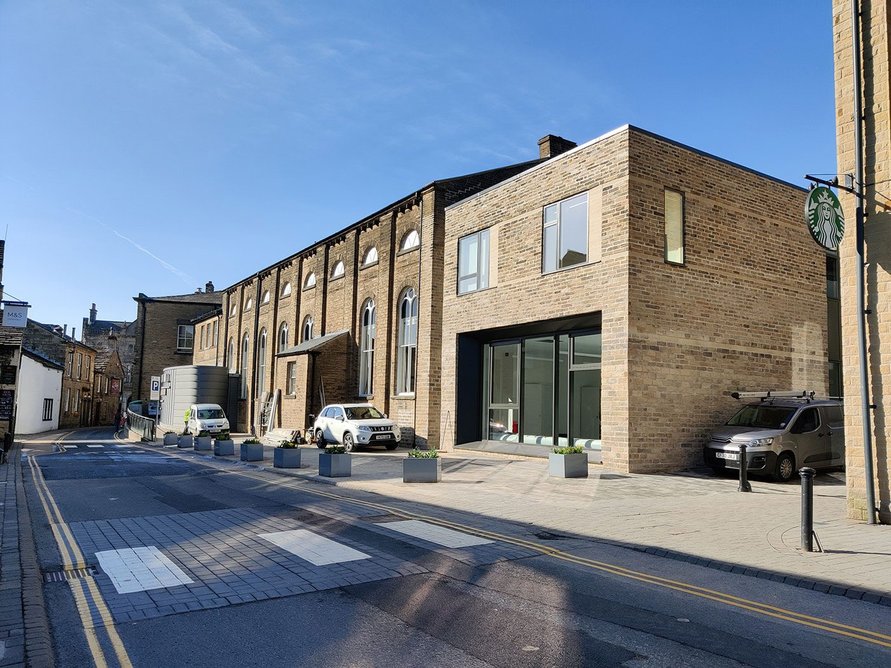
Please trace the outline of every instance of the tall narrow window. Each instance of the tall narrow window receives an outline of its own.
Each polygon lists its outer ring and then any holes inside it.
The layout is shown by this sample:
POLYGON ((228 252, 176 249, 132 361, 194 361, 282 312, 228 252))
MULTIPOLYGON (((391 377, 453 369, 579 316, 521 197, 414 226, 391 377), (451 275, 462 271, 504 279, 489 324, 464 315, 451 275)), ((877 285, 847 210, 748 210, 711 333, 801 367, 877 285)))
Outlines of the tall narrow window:
POLYGON ((241 398, 246 400, 248 391, 248 360, 250 352, 250 347, 249 336, 245 334, 242 341, 241 360, 241 398))
POLYGON ((282 323, 279 330, 278 343, 278 352, 284 351, 288 346, 288 340, 289 328, 287 323, 282 323))
POLYGON ((235 346, 234 338, 230 337, 227 349, 228 366, 229 372, 233 374, 236 373, 237 366, 236 365, 235 351, 234 344, 235 346))
POLYGON ((286 393, 289 395, 296 395, 296 386, 297 382, 296 367, 296 362, 288 362, 286 367, 287 371, 287 384, 286 393))
POLYGON ((487 229, 458 239, 458 294, 479 290, 488 287, 489 275, 489 230, 487 229))
POLYGON ((397 359, 397 375, 396 388, 397 394, 410 394, 415 392, 415 373, 417 349, 418 319, 418 298, 413 288, 409 288, 403 292, 399 302, 398 344, 397 359))
POLYGON ((53 398, 43 398, 43 410, 42 421, 51 421, 53 414, 53 398))
POLYGON ((313 338, 313 320, 312 316, 307 316, 304 320, 302 331, 302 341, 307 341, 313 338))
POLYGON ((360 345, 359 395, 363 396, 370 396, 373 392, 374 349, 376 334, 376 310, 374 301, 370 299, 364 303, 361 316, 360 345))
POLYGON ((588 257, 588 193, 582 193, 544 208, 543 223, 543 245, 542 268, 545 273, 587 262, 588 257))
POLYGON ((665 261, 674 264, 684 264, 685 259, 684 254, 685 231, 684 210, 684 197, 682 193, 666 189, 665 194, 665 261))
POLYGON ((78 352, 77 357, 77 379, 80 380, 82 379, 83 361, 83 354, 78 352))
POLYGON ((257 391, 262 395, 265 385, 266 356, 267 344, 267 333, 265 328, 260 331, 258 342, 257 382, 257 391))
POLYGON ((214 319, 212 329, 212 347, 216 348, 218 341, 218 329, 219 321, 214 319))
POLYGON ((177 334, 177 341, 176 348, 177 352, 184 352, 191 351, 193 347, 194 337, 194 326, 190 325, 178 325, 177 334))

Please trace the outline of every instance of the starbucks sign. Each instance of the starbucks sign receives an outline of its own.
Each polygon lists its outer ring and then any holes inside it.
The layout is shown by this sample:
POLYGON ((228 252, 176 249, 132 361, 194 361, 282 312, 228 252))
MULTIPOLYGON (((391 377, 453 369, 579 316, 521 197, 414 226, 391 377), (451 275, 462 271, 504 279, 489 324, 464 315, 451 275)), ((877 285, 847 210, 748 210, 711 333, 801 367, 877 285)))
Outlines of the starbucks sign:
POLYGON ((810 191, 807 199, 805 212, 807 225, 811 235, 818 244, 829 250, 836 250, 844 234, 844 217, 840 203, 834 192, 826 187, 816 187, 810 191))

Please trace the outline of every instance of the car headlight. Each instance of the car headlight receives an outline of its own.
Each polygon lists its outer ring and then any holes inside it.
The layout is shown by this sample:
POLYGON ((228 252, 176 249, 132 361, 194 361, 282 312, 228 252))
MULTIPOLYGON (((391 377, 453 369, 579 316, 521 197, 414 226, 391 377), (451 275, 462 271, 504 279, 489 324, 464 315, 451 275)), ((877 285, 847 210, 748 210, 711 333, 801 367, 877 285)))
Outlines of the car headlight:
POLYGON ((372 428, 368 426, 364 425, 358 427, 358 431, 365 432, 371 432, 372 428))
POLYGON ((771 445, 773 442, 773 438, 767 437, 769 438, 755 439, 750 441, 747 445, 749 447, 765 447, 771 445))

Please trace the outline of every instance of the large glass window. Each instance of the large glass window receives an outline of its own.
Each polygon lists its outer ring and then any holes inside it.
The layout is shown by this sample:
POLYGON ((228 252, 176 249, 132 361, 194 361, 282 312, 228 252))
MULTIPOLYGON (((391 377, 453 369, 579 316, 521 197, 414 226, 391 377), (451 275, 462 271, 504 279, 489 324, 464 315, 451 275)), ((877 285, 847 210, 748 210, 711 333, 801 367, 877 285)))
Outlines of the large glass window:
POLYGON ((487 288, 489 281, 489 229, 460 238, 458 244, 458 293, 461 294, 487 288))
POLYGON ((266 354, 267 346, 267 333, 265 329, 262 329, 259 335, 258 342, 257 384, 257 391, 261 393, 264 391, 265 387, 266 354))
POLYGON ((538 339, 526 339, 523 348, 523 399, 522 407, 523 421, 523 442, 551 444, 554 430, 554 377, 555 365, 554 354, 555 346, 553 337, 538 339))
POLYGON ((398 345, 396 372, 397 370, 396 389, 397 394, 409 394, 415 392, 415 382, 418 326, 418 298, 413 288, 409 288, 403 292, 399 302, 398 345))
POLYGON ((369 299, 365 303, 361 312, 360 345, 359 393, 359 395, 368 396, 373 393, 374 350, 376 334, 376 310, 374 301, 369 299))
POLYGON ((682 193, 666 189, 665 194, 665 262, 677 264, 684 264, 684 197, 682 193))
POLYGON ((194 333, 194 325, 178 325, 177 336, 177 341, 176 348, 178 352, 190 351, 193 347, 194 333))
POLYGON ((586 192, 545 207, 543 218, 543 243, 542 268, 544 272, 549 272, 586 262, 588 255, 588 196, 586 192))
POLYGON ((488 437, 492 440, 515 440, 519 427, 519 413, 520 345, 516 343, 492 345, 490 356, 491 361, 489 387, 488 437))
POLYGON ((248 363, 250 351, 249 335, 245 334, 242 341, 241 360, 241 390, 240 394, 242 399, 246 399, 248 392, 248 363))

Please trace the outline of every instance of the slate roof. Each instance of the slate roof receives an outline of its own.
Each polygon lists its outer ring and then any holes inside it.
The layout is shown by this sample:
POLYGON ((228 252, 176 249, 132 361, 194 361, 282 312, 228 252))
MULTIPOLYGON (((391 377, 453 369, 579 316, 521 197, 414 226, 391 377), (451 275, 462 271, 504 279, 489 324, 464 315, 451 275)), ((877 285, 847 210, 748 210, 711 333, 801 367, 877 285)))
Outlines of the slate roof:
POLYGON ((150 297, 142 293, 132 299, 138 302, 167 302, 190 303, 204 303, 216 305, 221 305, 224 295, 224 291, 216 291, 212 292, 198 292, 182 295, 177 295, 154 297, 150 297))
POLYGON ((315 350, 325 345, 335 339, 350 332, 347 330, 340 330, 315 338, 303 342, 296 346, 289 348, 277 353, 277 357, 304 354, 315 350))
POLYGON ((22 354, 47 367, 59 370, 64 371, 65 366, 35 351, 30 350, 23 346, 22 350, 22 354))

